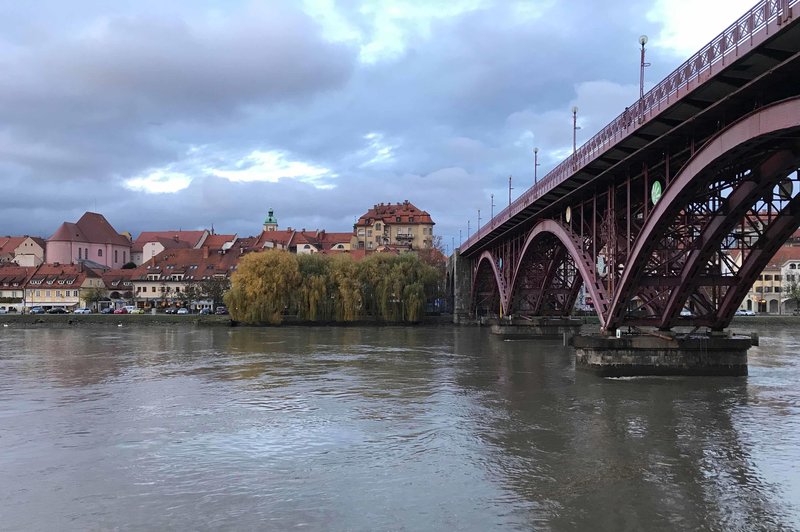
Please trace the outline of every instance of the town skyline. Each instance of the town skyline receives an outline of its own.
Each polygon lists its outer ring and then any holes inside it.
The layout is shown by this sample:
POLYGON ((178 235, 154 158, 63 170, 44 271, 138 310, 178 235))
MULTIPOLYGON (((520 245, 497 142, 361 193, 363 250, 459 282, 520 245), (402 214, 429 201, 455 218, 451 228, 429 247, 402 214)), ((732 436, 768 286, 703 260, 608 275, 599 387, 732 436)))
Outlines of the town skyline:
POLYGON ((270 206, 282 214, 282 225, 340 229, 352 226, 355 207, 400 198, 427 207, 448 246, 477 225, 477 208, 484 222, 506 205, 508 175, 514 176, 514 198, 533 182, 533 146, 539 147, 540 177, 571 152, 571 106, 579 107, 577 141, 581 143, 638 97, 638 36, 650 34, 646 88, 653 85, 749 7, 752 2, 710 2, 688 9, 686 0, 656 0, 643 6, 610 1, 606 5, 514 2, 452 2, 443 7, 415 1, 337 5, 318 1, 220 4, 210 0, 201 4, 176 2, 167 7, 153 2, 111 7, 82 2, 34 7, 17 3, 0 8, 3 31, 0 54, 6 74, 0 93, 4 131, 0 139, 0 177, 7 192, 0 199, 6 221, 3 233, 47 235, 49 228, 89 210, 105 214, 114 225, 134 233, 155 227, 206 228, 246 235, 270 206), (704 18, 698 9, 715 13, 704 18))

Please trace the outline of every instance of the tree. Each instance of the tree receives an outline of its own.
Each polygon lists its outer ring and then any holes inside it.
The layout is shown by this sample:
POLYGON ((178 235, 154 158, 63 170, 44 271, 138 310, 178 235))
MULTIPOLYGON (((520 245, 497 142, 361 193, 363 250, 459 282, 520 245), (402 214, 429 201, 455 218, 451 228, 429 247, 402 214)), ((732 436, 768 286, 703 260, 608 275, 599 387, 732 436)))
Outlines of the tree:
POLYGON ((795 275, 790 274, 786 276, 787 280, 784 285, 783 291, 789 299, 794 299, 796 308, 800 308, 800 284, 796 279, 795 275))
POLYGON ((230 287, 230 279, 223 277, 212 277, 212 278, 201 281, 198 287, 199 297, 213 301, 214 308, 222 303, 225 294, 230 287))
POLYGON ((97 303, 102 300, 107 296, 105 294, 106 290, 102 288, 98 287, 89 287, 81 291, 82 298, 86 302, 87 306, 92 306, 96 311, 97 307, 97 303))
POLYGON ((266 323, 277 324, 281 323, 284 309, 288 307, 293 293, 299 287, 301 278, 297 258, 286 251, 271 250, 263 252, 252 253, 243 257, 231 279, 231 288, 223 298, 229 309, 232 319, 249 323, 266 323))

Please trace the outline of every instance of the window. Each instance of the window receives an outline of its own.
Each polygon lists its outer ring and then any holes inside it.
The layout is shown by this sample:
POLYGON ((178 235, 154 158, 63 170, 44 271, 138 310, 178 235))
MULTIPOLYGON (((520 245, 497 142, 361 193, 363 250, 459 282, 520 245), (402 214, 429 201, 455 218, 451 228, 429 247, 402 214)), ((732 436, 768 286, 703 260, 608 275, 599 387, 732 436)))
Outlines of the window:
POLYGON ((82 248, 78 248, 78 259, 81 260, 82 260, 82 248))
POLYGON ((114 262, 118 262, 118 250, 114 250, 114 262))
POLYGON ((771 281, 772 279, 772 275, 764 275, 764 280, 767 281, 771 281))
POLYGON ((102 249, 98 249, 98 254, 97 252, 98 257, 102 257, 103 256, 102 249))
POLYGON ((87 259, 88 259, 89 255, 88 250, 88 248, 84 248, 84 258, 87 259))
POLYGON ((791 268, 789 269, 796 269, 796 265, 795 263, 791 263, 789 267, 791 268))
POLYGON ((396 218, 396 223, 400 223, 401 219, 398 215, 396 218))
POLYGON ((376 223, 375 226, 376 230, 380 231, 381 229, 381 223, 376 223))
POLYGON ((36 297, 40 297, 41 296, 41 292, 40 290, 36 290, 36 297))
POLYGON ((46 290, 45 293, 45 297, 49 297, 51 296, 51 292, 50 290, 46 290))
POLYGON ((775 281, 781 281, 782 276, 778 274, 774 276, 775 281))
POLYGON ((56 297, 61 298, 62 296, 61 290, 56 290, 56 297))
POLYGON ((123 251, 123 263, 127 263, 126 255, 126 251, 123 251))
POLYGON ((368 229, 367 232, 367 236, 371 237, 372 235, 372 229, 368 229))
POLYGON ((774 288, 774 292, 776 293, 780 293, 782 290, 780 286, 778 286, 774 288))
POLYGON ((768 286, 764 287, 764 293, 768 293, 772 292, 772 290, 770 286, 768 286))
POLYGON ((413 223, 414 222, 414 218, 415 217, 411 216, 409 218, 409 223, 413 223))
POLYGON ((757 286, 755 289, 755 291, 761 293, 759 292, 763 292, 763 287, 761 286, 757 286))

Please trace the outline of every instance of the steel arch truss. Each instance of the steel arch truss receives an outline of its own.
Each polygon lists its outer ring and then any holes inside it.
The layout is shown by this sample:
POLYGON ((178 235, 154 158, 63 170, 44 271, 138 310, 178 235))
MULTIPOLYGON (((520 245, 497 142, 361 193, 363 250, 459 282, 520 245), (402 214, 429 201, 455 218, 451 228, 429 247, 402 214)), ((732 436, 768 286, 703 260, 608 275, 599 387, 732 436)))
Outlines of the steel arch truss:
POLYGON ((799 183, 800 147, 797 136, 800 101, 796 99, 779 103, 751 114, 719 133, 689 160, 668 186, 663 196, 652 209, 638 234, 619 280, 606 327, 613 328, 622 325, 651 325, 665 330, 682 323, 721 329, 726 326, 757 276, 777 250, 800 223, 799 183), (684 308, 690 311, 681 315, 684 308))
POLYGON ((473 272, 472 292, 471 313, 476 316, 489 316, 502 314, 506 306, 505 285, 500 274, 502 267, 502 259, 498 259, 486 250, 480 257, 473 272))

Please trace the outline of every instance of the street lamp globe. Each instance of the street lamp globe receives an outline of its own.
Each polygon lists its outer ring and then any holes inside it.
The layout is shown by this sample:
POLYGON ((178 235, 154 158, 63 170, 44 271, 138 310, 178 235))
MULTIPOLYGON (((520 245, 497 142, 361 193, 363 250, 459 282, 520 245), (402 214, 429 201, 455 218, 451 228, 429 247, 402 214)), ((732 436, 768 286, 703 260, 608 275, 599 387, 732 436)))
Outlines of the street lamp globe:
POLYGON ((648 40, 648 39, 647 35, 641 35, 639 38, 639 44, 640 42, 641 46, 645 46, 647 44, 648 40))

